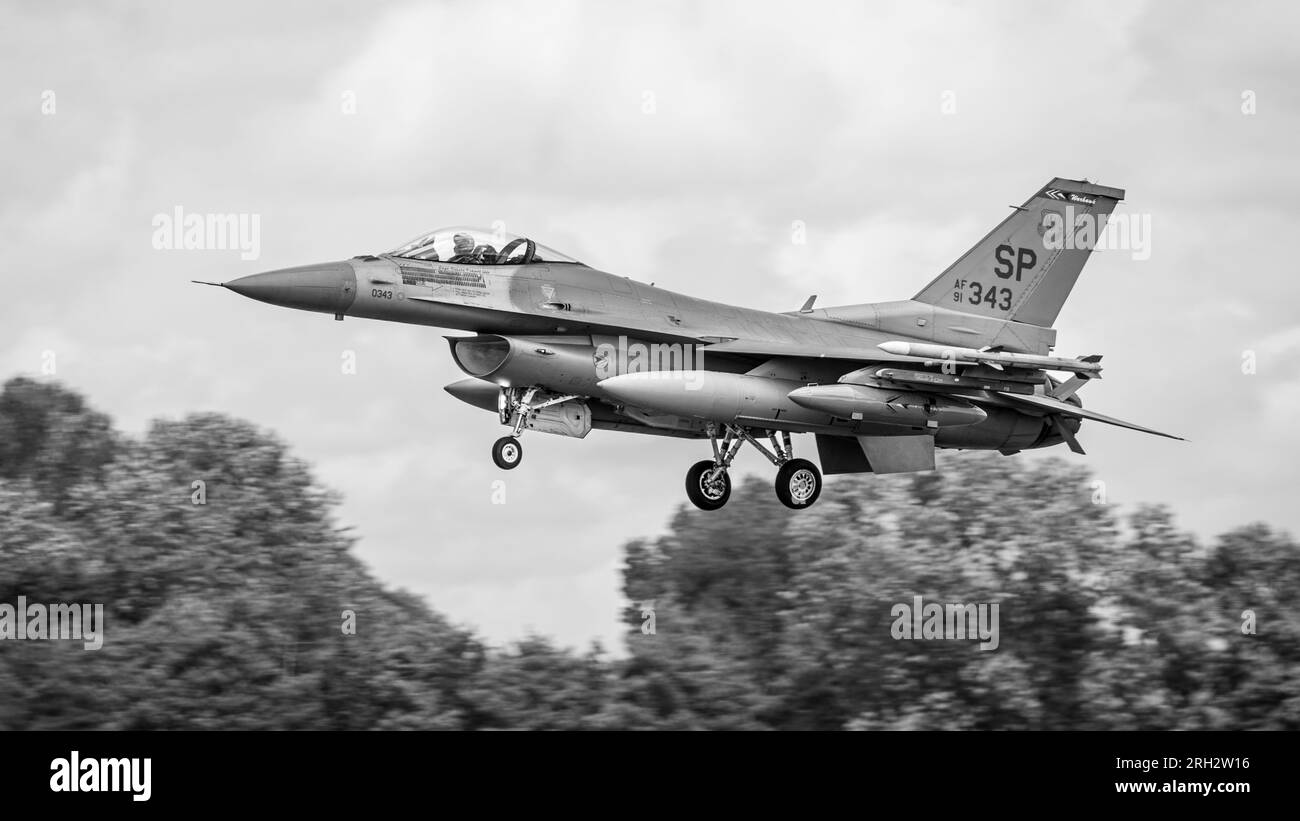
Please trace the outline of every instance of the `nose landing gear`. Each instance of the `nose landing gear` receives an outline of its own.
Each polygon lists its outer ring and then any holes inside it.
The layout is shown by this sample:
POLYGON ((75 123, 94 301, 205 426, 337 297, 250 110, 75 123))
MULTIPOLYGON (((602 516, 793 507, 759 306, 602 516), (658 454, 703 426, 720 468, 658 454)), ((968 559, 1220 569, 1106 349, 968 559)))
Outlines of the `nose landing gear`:
POLYGON ((548 396, 537 387, 523 388, 501 388, 498 401, 498 410, 501 423, 512 427, 512 435, 500 438, 493 444, 492 455, 494 463, 503 470, 509 470, 518 466, 522 459, 523 450, 519 438, 540 410, 575 399, 575 395, 552 396, 534 404, 537 395, 548 396))

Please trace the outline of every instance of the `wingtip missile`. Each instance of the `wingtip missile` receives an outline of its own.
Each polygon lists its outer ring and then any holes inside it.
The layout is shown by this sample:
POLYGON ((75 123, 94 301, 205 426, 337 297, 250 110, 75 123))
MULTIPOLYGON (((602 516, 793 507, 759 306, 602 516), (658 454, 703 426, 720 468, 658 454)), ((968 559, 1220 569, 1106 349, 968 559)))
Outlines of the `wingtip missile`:
POLYGON ((973 364, 991 364, 1000 366, 1065 371, 1095 375, 1101 371, 1100 354, 1077 359, 968 348, 931 343, 895 341, 877 344, 878 349, 890 354, 934 361, 973 364))

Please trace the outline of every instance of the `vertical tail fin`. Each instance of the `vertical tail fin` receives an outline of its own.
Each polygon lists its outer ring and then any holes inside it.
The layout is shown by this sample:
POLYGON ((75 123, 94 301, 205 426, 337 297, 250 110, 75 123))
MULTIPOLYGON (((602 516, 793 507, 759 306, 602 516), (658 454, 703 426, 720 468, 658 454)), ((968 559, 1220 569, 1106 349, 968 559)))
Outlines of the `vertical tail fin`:
POLYGON ((1047 327, 1054 323, 1116 204, 1126 196, 1123 190, 1087 182, 1056 178, 1036 193, 913 298, 917 301, 966 313, 1047 327))

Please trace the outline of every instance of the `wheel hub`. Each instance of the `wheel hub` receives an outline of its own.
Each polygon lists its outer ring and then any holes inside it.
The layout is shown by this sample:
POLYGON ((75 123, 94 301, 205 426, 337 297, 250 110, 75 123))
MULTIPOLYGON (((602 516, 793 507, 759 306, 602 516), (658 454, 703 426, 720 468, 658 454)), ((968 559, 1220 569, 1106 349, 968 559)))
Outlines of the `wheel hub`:
POLYGON ((713 500, 720 498, 725 494, 725 485, 721 479, 722 473, 721 469, 712 471, 707 471, 701 475, 700 486, 701 492, 707 497, 713 500))
POLYGON ((816 486, 815 478, 810 471, 805 469, 797 471, 793 474, 790 480, 790 490, 792 498, 801 502, 808 500, 812 495, 816 486))

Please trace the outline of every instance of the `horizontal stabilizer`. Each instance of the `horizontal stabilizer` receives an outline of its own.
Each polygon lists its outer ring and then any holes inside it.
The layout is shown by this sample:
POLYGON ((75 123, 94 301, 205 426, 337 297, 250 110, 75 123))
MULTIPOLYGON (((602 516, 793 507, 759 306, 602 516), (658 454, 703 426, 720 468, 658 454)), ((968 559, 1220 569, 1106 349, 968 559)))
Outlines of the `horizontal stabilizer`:
POLYGON ((1183 437, 1161 432, 1079 407, 1070 403, 1039 395, 1020 395, 1004 393, 998 396, 1014 403, 1036 408, 1049 413, 1055 413, 1076 418, 1091 420, 1177 440, 1184 441, 1183 437))

